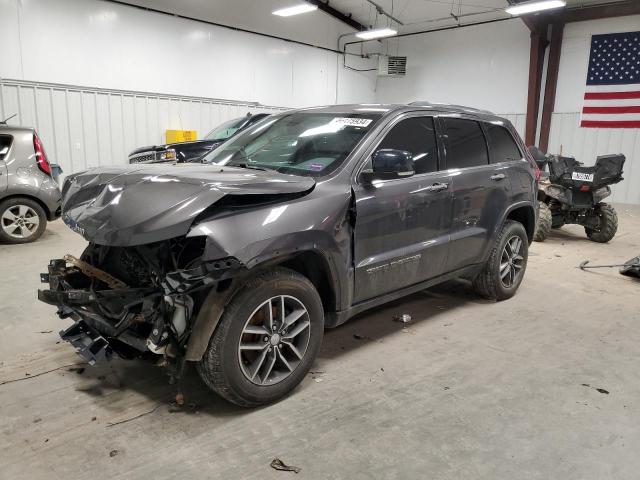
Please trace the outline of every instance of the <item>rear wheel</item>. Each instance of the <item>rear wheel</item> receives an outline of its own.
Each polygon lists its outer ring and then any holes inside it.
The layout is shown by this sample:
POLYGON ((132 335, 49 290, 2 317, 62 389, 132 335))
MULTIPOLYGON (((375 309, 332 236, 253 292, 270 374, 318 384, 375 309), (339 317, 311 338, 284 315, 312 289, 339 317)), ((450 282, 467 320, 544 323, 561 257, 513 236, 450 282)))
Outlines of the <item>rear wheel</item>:
POLYGON ((500 301, 510 298, 515 294, 523 279, 526 268, 528 256, 528 239, 523 224, 508 219, 504 224, 495 242, 488 259, 482 270, 475 278, 473 284, 476 291, 484 297, 500 301))
POLYGON ((254 407, 272 402, 284 396, 301 382, 312 365, 321 345, 324 326, 324 315, 321 300, 312 283, 305 277, 289 269, 277 268, 260 274, 247 282, 226 307, 202 360, 197 365, 198 372, 206 384, 217 393, 232 403, 246 407, 254 407))
POLYGON ((538 202, 539 206, 539 211, 538 220, 536 224, 536 228, 534 236, 534 240, 538 242, 543 242, 548 236, 551 230, 552 226, 552 213, 548 205, 544 202, 538 202))
POLYGON ((15 244, 32 242, 38 239, 42 234, 46 228, 47 219, 43 208, 35 201, 28 198, 17 197, 8 199, 0 203, 0 241, 15 244))
POLYGON ((598 203, 594 209, 594 215, 597 216, 599 225, 597 229, 592 229, 585 226, 585 231, 589 239, 595 242, 601 243, 605 243, 611 240, 616 234, 618 226, 618 220, 616 211, 612 206, 606 203, 598 203))

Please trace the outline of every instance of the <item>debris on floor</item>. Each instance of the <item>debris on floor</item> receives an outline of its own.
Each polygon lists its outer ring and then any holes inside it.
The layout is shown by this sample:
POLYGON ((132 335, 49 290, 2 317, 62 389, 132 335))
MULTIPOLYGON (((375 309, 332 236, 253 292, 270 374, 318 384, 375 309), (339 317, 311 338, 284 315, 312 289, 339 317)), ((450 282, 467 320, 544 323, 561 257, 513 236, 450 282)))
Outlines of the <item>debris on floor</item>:
POLYGON ((293 472, 297 474, 301 471, 301 468, 295 466, 291 466, 287 465, 278 458, 274 458, 270 464, 271 468, 281 471, 289 471, 293 472))
POLYGON ((600 393, 608 395, 610 393, 608 390, 601 388, 593 387, 589 384, 586 384, 584 383, 580 385, 590 388, 592 388, 594 389, 600 393))
POLYGON ((590 260, 586 260, 580 263, 578 267, 582 270, 588 269, 605 268, 611 268, 620 267, 619 273, 626 276, 635 277, 640 278, 640 256, 636 256, 622 264, 596 265, 589 265, 590 260))
POLYGON ((73 368, 69 368, 68 371, 71 372, 75 372, 80 375, 84 373, 85 369, 84 367, 75 367, 73 368))
POLYGON ((412 318, 409 314, 401 314, 394 317, 393 320, 398 322, 405 323, 405 324, 411 322, 412 318))
POLYGON ((357 334, 353 334, 353 338, 357 340, 372 340, 374 339, 368 336, 357 334))
POLYGON ((115 457, 119 453, 117 449, 116 449, 109 451, 109 456, 111 457, 115 457))

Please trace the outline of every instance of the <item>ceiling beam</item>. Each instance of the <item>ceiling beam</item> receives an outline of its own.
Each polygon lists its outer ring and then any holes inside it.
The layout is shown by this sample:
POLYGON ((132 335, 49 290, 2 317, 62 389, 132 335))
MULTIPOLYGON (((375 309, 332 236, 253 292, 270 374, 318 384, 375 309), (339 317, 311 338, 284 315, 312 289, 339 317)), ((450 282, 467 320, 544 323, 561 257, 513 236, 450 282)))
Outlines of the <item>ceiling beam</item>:
POLYGON ((565 10, 560 16, 547 15, 555 21, 560 21, 567 23, 584 21, 623 16, 640 14, 640 2, 635 0, 617 3, 571 9, 565 10))
POLYGON ((358 31, 363 31, 369 29, 352 18, 350 14, 346 14, 330 6, 328 1, 316 0, 305 0, 309 3, 315 5, 322 11, 353 28, 358 31))

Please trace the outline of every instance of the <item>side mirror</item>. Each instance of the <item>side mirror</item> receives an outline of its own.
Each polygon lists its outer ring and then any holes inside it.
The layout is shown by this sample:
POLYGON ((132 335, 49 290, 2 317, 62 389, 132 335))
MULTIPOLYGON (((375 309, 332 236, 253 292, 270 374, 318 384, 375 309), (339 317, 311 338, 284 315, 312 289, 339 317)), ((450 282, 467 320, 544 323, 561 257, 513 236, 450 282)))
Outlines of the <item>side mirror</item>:
POLYGON ((415 174, 414 166, 411 152, 401 150, 389 149, 382 149, 375 152, 372 156, 372 169, 362 171, 361 176, 364 181, 369 182, 377 179, 384 180, 409 177, 415 174))

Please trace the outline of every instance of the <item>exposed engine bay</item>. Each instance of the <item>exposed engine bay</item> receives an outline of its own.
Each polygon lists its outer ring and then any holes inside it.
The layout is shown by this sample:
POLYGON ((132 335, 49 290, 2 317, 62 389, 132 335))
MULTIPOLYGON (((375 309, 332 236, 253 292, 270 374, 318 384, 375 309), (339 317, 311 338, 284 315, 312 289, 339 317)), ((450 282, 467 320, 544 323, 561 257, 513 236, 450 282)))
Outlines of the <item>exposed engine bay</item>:
POLYGON ((162 363, 180 368, 197 311, 210 287, 222 283, 232 273, 244 267, 233 258, 212 262, 202 262, 201 258, 205 243, 203 237, 183 238, 139 246, 125 247, 102 246, 90 243, 79 260, 69 255, 49 262, 48 273, 42 275, 41 282, 49 284, 49 289, 39 291, 38 296, 40 300, 58 307, 57 313, 60 318, 71 318, 75 323, 60 333, 63 339, 72 343, 89 364, 111 359, 115 354, 123 358, 154 357, 162 363))

